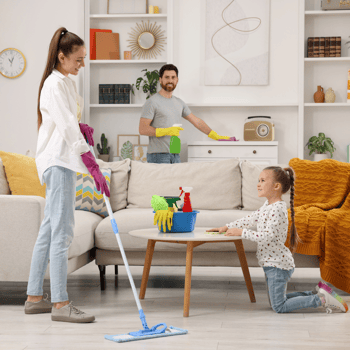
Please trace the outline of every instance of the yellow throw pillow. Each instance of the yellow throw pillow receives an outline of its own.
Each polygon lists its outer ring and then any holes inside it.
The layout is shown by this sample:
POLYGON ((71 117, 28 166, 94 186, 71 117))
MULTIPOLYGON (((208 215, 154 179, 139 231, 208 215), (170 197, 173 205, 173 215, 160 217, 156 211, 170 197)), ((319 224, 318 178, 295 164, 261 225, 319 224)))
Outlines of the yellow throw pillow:
POLYGON ((2 160, 6 175, 12 195, 33 195, 40 196, 45 198, 46 185, 41 186, 39 178, 35 161, 35 158, 30 157, 19 154, 7 152, 0 151, 0 157, 2 160))

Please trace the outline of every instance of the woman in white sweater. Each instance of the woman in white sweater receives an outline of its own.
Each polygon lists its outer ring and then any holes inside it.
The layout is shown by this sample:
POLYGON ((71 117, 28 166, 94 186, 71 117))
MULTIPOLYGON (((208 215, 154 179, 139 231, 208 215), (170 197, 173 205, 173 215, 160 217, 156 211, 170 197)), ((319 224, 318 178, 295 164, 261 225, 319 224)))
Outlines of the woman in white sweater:
POLYGON ((25 306, 25 314, 33 314, 51 312, 51 319, 55 321, 74 322, 91 322, 96 318, 79 310, 69 302, 67 290, 67 280, 68 250, 74 237, 74 224, 76 172, 89 173, 93 176, 97 189, 110 196, 107 184, 85 139, 93 146, 94 142, 92 136, 94 130, 87 125, 80 122, 83 105, 83 99, 78 95, 75 82, 67 76, 71 74, 77 76, 80 69, 85 66, 84 61, 86 54, 85 43, 81 38, 62 27, 55 32, 50 44, 46 67, 39 87, 38 106, 38 137, 36 157, 36 163, 41 184, 46 183, 46 200, 44 216, 33 252, 30 273, 27 290, 28 297, 25 306), (51 299, 53 306, 43 297, 43 278, 50 259, 50 277, 51 299))
POLYGON ((267 284, 269 302, 273 310, 278 313, 287 313, 297 309, 325 307, 328 313, 335 309, 347 312, 348 306, 326 283, 319 282, 314 291, 296 292, 286 294, 287 284, 295 269, 293 254, 296 250, 299 239, 294 221, 294 183, 295 175, 292 167, 284 168, 271 166, 266 168, 261 172, 257 186, 258 196, 268 198, 260 209, 245 217, 230 223, 223 227, 207 230, 223 233, 227 236, 240 236, 245 239, 257 242, 257 257, 259 261, 259 265, 263 267, 267 284), (290 188, 290 205, 292 222, 291 224, 289 245, 290 249, 285 246, 288 230, 288 216, 286 203, 282 199, 282 194, 286 193, 290 188), (252 226, 257 226, 257 231, 248 230, 252 226))

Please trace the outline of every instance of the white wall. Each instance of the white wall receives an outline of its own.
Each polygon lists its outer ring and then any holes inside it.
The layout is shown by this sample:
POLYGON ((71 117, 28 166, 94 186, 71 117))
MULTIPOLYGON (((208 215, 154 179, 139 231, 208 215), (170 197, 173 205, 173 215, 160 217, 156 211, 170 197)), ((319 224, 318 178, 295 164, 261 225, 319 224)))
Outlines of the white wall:
MULTIPOLYGON (((259 103, 298 103, 298 1, 271 0, 270 29, 270 81, 268 86, 229 86, 225 87, 203 86, 205 11, 205 0, 175 0, 174 25, 174 63, 179 69, 179 84, 174 93, 188 103, 207 102, 246 102, 254 104, 259 103)), ((25 73, 17 79, 6 79, 0 75, 0 150, 24 154, 29 149, 36 151, 37 117, 36 110, 39 85, 46 62, 49 43, 55 31, 62 26, 84 38, 84 0, 69 1, 39 0, 0 1, 0 23, 1 34, 6 33, 0 36, 0 51, 12 46, 23 52, 27 60, 27 67, 25 73)), ((279 163, 287 163, 290 158, 297 157, 297 107, 231 108, 225 107, 213 108, 193 107, 192 112, 203 120, 219 134, 235 136, 243 141, 243 124, 248 115, 269 115, 273 117, 276 127, 276 139, 279 143, 279 163)), ((116 151, 117 134, 138 133, 138 126, 141 109, 133 108, 118 109, 108 108, 91 112, 90 124, 95 130, 95 139, 97 143, 102 132, 106 133, 113 155, 116 151)), ((209 140, 206 135, 202 134, 186 121, 184 121, 185 130, 182 135, 183 151, 181 156, 182 160, 186 160, 186 142, 197 140, 209 140)), ((82 71, 76 81, 82 96, 83 76, 82 71)), ((313 126, 307 122, 306 127, 312 130, 313 126)))

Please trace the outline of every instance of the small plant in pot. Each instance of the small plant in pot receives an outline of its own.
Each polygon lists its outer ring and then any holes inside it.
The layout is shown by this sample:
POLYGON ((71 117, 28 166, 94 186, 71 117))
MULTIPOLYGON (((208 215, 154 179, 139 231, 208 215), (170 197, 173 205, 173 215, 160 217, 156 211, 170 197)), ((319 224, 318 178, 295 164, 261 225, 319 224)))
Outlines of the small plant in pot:
POLYGON ((331 155, 331 159, 333 156, 333 152, 337 149, 335 148, 334 147, 334 143, 330 138, 326 137, 324 133, 319 133, 318 136, 312 136, 309 140, 307 144, 309 151, 310 149, 309 155, 310 155, 315 152, 314 157, 314 161, 318 161, 320 160, 329 158, 326 152, 329 152, 331 155))
MULTIPOLYGON (((143 75, 147 78, 147 80, 141 77, 139 77, 136 81, 136 86, 137 90, 139 90, 142 82, 143 84, 142 88, 143 92, 148 94, 146 98, 147 99, 149 98, 156 93, 157 93, 157 87, 159 80, 159 71, 157 70, 151 71, 147 71, 147 69, 145 69, 141 72, 145 71, 147 72, 143 75)), ((133 90, 135 84, 132 84, 132 88, 131 90, 133 94, 134 95, 135 95, 134 90, 134 88, 133 90)))
POLYGON ((108 162, 109 158, 110 147, 107 147, 108 141, 104 133, 101 136, 101 142, 102 148, 99 143, 98 145, 97 143, 97 148, 99 153, 98 158, 106 162, 108 162))

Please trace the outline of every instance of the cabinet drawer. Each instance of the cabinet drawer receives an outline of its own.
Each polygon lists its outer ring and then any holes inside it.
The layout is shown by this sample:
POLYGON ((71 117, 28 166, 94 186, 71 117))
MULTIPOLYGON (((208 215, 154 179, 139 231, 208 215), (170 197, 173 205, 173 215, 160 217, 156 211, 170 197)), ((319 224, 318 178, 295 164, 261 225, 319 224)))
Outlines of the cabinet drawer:
POLYGON ((218 158, 223 158, 227 157, 238 158, 236 157, 245 158, 278 158, 278 146, 229 146, 219 145, 217 146, 188 146, 188 157, 202 157, 211 158, 209 157, 218 158))

